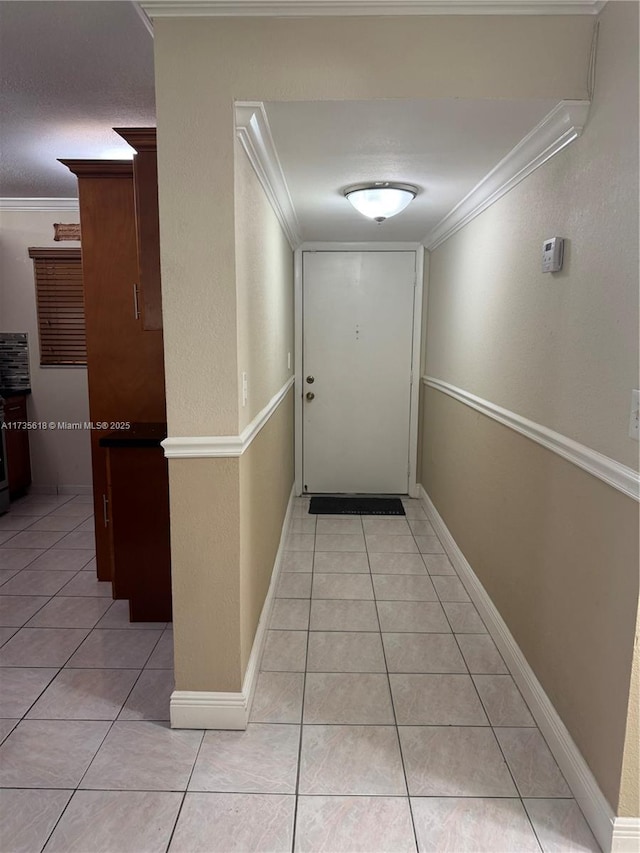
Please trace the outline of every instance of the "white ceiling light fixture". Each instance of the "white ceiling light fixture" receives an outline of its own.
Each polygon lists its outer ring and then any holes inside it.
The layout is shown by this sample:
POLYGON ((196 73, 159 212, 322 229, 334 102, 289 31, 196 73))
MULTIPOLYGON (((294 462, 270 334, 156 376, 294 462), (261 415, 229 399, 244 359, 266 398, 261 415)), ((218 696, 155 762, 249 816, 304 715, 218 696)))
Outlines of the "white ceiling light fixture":
POLYGON ((359 213, 380 223, 404 210, 416 196, 419 188, 413 185, 386 181, 378 181, 373 183, 353 185, 344 190, 344 195, 359 213))

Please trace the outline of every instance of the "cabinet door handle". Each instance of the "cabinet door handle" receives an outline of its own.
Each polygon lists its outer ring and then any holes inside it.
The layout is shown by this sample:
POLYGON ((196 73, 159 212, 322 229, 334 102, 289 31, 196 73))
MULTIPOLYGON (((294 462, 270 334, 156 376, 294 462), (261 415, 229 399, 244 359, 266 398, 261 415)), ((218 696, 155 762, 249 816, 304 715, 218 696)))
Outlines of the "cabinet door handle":
POLYGON ((137 284, 133 285, 134 309, 134 317, 136 320, 140 319, 139 300, 139 289, 137 284))
POLYGON ((103 494, 103 514, 104 526, 107 527, 109 522, 108 515, 108 504, 109 502, 105 494, 103 494))

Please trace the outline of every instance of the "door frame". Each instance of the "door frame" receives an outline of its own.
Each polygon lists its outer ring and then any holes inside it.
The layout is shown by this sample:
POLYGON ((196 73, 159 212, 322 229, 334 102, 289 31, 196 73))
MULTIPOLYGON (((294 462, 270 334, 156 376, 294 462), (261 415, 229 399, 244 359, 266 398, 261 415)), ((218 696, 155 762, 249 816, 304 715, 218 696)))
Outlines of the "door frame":
POLYGON ((304 242, 294 251, 294 315, 295 337, 295 403, 294 412, 295 434, 295 493, 300 496, 303 492, 303 413, 302 400, 304 391, 302 369, 303 345, 303 302, 302 295, 303 253, 307 251, 346 252, 413 252, 415 256, 416 283, 414 289, 414 308, 411 375, 408 494, 412 497, 418 497, 417 480, 418 438, 420 377, 422 342, 424 247, 422 243, 396 242, 304 242))

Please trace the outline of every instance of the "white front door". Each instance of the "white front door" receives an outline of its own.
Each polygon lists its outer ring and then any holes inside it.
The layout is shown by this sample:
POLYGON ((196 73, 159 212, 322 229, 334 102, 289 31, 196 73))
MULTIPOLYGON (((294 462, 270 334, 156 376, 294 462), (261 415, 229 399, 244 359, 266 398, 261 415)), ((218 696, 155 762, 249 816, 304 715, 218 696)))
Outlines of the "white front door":
POLYGON ((303 491, 315 493, 371 493, 402 494, 408 492, 409 448, 416 253, 411 251, 304 251, 303 256, 303 491))

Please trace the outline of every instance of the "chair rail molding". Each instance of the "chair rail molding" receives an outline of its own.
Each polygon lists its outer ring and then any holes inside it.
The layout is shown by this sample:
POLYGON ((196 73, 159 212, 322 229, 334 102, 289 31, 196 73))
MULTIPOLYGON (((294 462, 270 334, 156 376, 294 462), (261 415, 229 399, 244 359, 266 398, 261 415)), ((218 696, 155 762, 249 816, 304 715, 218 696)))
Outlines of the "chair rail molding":
POLYGON ((496 607, 459 547, 423 486, 419 485, 419 490, 424 509, 455 569, 484 622, 528 705, 535 720, 563 774, 592 831, 604 853, 637 853, 640 836, 640 819, 616 817, 585 760, 496 607))
POLYGON ((397 16, 416 15, 596 15, 604 6, 604 0, 142 0, 140 5, 149 17, 220 16, 313 16, 393 15, 397 16))
POLYGON ((263 102, 235 102, 235 115, 236 133, 266 194, 269 201, 283 229, 292 249, 296 249, 301 242, 300 227, 289 190, 271 132, 263 102))
POLYGON ((444 381, 425 375, 422 379, 423 384, 439 391, 495 420, 543 446, 580 468, 586 471, 636 501, 640 501, 640 474, 633 469, 572 439, 444 381))
POLYGON ((586 123, 591 101, 575 100, 562 100, 464 197, 424 238, 423 242, 428 251, 435 249, 499 199, 544 163, 580 136, 586 123))
POLYGON ((79 212, 79 200, 76 198, 0 198, 0 210, 7 211, 68 211, 79 212))
POLYGON ((290 376, 282 387, 239 435, 213 436, 191 436, 175 437, 171 436, 165 439, 161 443, 167 458, 199 458, 222 457, 239 457, 246 451, 254 439, 275 412, 295 382, 295 376, 290 376))

